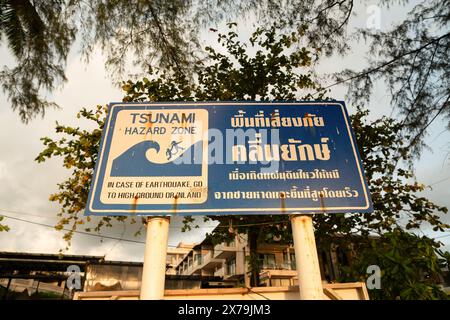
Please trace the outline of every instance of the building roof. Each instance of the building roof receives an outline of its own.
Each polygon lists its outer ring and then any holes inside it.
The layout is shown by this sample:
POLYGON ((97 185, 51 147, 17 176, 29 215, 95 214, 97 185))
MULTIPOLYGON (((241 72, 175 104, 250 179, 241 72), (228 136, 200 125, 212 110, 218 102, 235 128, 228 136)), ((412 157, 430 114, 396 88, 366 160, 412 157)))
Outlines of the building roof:
POLYGON ((79 267, 81 272, 84 272, 86 265, 93 263, 98 263, 103 260, 103 257, 97 256, 72 255, 47 254, 16 252, 0 252, 0 278, 57 278, 68 277, 62 273, 66 273, 69 266, 76 265, 79 267))

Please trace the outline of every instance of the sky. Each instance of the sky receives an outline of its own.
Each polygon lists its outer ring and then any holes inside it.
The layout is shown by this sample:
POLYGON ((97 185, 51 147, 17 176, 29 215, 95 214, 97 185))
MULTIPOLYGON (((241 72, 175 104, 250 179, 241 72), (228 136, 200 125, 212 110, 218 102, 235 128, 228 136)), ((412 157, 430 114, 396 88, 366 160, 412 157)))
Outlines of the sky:
MULTIPOLYGON (((115 101, 121 101, 123 96, 121 89, 114 85, 103 68, 105 59, 99 50, 95 50, 88 64, 82 62, 79 52, 75 48, 69 56, 66 70, 67 82, 48 97, 61 106, 61 109, 48 110, 44 118, 37 118, 28 124, 21 123, 18 114, 13 112, 5 94, 0 91, 0 213, 7 216, 35 222, 41 226, 7 218, 2 222, 12 229, 8 232, 0 232, 0 251, 15 251, 41 253, 55 253, 66 246, 62 233, 44 225, 54 226, 58 219, 55 214, 59 211, 59 205, 48 200, 50 194, 57 191, 57 184, 69 177, 70 171, 62 167, 62 161, 55 158, 39 164, 33 160, 44 147, 38 138, 46 136, 58 138, 54 130, 56 121, 65 125, 77 126, 88 129, 93 128, 92 124, 78 120, 75 115, 83 107, 92 108, 99 104, 103 105, 115 101)), ((436 203, 450 208, 450 133, 444 130, 444 124, 437 122, 432 126, 426 141, 431 150, 426 150, 415 166, 415 173, 418 181, 431 186, 422 194, 436 203)), ((70 249, 65 253, 104 256, 109 260, 143 261, 144 244, 132 242, 114 240, 84 235, 74 235, 70 249)), ((334 57, 322 61, 317 70, 321 73, 329 73, 345 68, 363 68, 365 63, 366 45, 358 44, 346 58, 334 57)), ((181 218, 172 218, 168 245, 174 246, 181 241, 186 243, 202 241, 206 232, 211 231, 214 226, 202 224, 200 228, 193 231, 184 233, 180 232, 181 218)), ((383 83, 378 83, 369 107, 372 119, 391 113, 387 91, 383 83)), ((103 234, 114 237, 144 241, 144 234, 135 238, 136 227, 128 224, 117 223, 113 228, 104 230, 103 234)), ((383 30, 405 15, 405 8, 392 7, 388 10, 382 9, 380 17, 380 26, 383 30)), ((368 17, 367 6, 359 5, 356 10, 359 16, 352 18, 350 28, 365 27, 368 17)), ((419 232, 436 237, 446 244, 446 250, 450 249, 450 233, 435 233, 428 229, 424 229, 419 232)), ((244 40, 252 32, 251 20, 241 21, 239 32, 244 40)), ((3 45, 0 49, 0 57, 1 65, 14 63, 7 48, 3 45)), ((345 100, 345 87, 333 87, 331 94, 336 100, 345 100)), ((212 33, 202 32, 203 44, 216 45, 215 37, 212 33)), ((225 30, 224 24, 212 27, 221 30, 225 30)), ((450 224, 450 216, 445 216, 443 220, 450 224)), ((349 113, 355 112, 353 106, 349 105, 349 113)))

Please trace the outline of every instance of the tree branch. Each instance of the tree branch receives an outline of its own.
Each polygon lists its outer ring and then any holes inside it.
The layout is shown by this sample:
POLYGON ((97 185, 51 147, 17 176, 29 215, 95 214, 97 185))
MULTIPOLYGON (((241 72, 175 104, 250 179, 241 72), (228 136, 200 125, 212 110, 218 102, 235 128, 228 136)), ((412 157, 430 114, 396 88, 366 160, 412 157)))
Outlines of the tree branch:
POLYGON ((387 66, 404 57, 415 53, 422 50, 431 45, 445 38, 450 36, 450 32, 438 38, 436 38, 420 47, 416 49, 409 51, 397 56, 390 60, 376 67, 375 67, 363 72, 345 79, 338 81, 330 85, 324 87, 314 93, 313 96, 318 93, 332 87, 349 81, 366 76, 371 73, 375 72, 386 67, 387 66))

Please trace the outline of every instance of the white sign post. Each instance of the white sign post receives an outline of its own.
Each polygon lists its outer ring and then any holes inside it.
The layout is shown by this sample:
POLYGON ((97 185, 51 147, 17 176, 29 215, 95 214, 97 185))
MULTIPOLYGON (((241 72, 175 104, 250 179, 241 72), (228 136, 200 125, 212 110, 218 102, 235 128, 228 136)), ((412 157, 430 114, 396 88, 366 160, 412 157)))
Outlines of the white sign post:
POLYGON ((295 252, 297 273, 298 273, 298 282, 300 294, 300 300, 323 300, 324 298, 321 275, 314 234, 312 219, 312 215, 292 215, 290 220, 291 220, 293 239, 295 252))
POLYGON ((147 229, 145 250, 140 297, 141 300, 162 300, 164 296, 165 275, 166 269, 166 259, 168 240, 170 217, 149 217, 147 220, 147 229))

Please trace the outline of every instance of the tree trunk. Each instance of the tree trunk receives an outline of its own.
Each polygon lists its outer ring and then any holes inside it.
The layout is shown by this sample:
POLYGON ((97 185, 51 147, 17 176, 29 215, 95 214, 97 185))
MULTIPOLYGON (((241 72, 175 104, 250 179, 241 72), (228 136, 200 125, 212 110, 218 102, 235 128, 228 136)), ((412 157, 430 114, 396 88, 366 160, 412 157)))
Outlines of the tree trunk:
POLYGON ((250 249, 250 259, 249 264, 251 272, 250 283, 251 287, 255 287, 259 286, 259 280, 260 267, 257 250, 258 242, 258 237, 259 233, 258 230, 250 230, 248 233, 248 241, 250 249))

